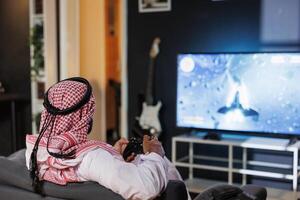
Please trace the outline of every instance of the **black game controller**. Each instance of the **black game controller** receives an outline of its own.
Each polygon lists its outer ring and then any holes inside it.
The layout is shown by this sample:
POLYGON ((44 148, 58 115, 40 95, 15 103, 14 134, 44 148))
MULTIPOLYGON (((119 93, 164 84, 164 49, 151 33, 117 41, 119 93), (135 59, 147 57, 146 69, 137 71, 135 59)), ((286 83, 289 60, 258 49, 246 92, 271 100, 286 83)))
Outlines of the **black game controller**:
POLYGON ((125 161, 126 161, 128 157, 134 153, 135 155, 139 154, 143 154, 143 139, 134 137, 133 137, 129 139, 129 142, 123 152, 123 157, 125 161))

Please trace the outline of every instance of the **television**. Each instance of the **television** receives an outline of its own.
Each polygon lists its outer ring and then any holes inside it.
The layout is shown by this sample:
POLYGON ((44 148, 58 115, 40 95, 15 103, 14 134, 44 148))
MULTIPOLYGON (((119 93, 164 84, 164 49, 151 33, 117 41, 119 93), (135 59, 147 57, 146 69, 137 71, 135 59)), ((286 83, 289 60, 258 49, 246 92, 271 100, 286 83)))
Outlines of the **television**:
POLYGON ((300 135, 300 53, 296 52, 283 52, 269 53, 214 53, 178 54, 177 59, 177 109, 176 122, 178 127, 226 131, 260 133, 284 134, 297 136, 300 135))

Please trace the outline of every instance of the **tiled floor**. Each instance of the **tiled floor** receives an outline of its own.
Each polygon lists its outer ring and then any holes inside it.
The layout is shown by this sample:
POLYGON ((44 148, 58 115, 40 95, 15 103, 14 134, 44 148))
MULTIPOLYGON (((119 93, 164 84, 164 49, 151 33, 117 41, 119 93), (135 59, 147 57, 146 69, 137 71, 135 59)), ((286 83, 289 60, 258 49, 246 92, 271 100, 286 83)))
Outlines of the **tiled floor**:
POLYGON ((297 198, 300 198, 300 196, 299 192, 296 192, 284 190, 269 188, 267 188, 268 196, 267 200, 297 200, 297 198))

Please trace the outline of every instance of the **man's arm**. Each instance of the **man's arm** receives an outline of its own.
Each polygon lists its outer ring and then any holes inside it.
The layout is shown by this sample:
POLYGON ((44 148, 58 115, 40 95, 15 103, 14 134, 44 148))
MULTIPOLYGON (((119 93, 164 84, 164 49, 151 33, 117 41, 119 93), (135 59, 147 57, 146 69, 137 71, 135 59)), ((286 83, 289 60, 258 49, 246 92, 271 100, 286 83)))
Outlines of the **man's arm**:
POLYGON ((126 199, 152 199, 157 196, 160 192, 164 190, 167 184, 166 164, 163 158, 156 153, 152 152, 146 155, 141 155, 142 162, 137 165, 119 160, 115 158, 110 154, 102 149, 98 149, 87 154, 78 169, 79 176, 86 180, 95 181, 104 186, 119 194, 126 199))

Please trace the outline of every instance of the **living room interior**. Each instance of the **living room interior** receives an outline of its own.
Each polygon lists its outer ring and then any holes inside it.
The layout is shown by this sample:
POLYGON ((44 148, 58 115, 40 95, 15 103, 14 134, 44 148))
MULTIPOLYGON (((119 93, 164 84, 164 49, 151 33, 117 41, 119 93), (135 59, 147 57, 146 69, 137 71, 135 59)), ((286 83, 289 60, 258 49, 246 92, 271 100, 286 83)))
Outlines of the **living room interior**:
MULTIPOLYGON (((121 138, 138 138, 140 145, 144 133, 158 138, 164 149, 165 155, 179 171, 191 199, 205 200, 204 192, 221 184, 223 194, 232 185, 240 191, 248 194, 248 199, 263 199, 260 195, 265 188, 268 200, 296 200, 300 198, 299 187, 299 150, 300 146, 299 89, 298 82, 300 75, 300 0, 201 0, 195 1, 165 0, 1 0, 0 5, 0 120, 1 137, 0 142, 0 168, 11 166, 3 163, 9 156, 26 148, 26 134, 36 135, 40 133, 41 114, 44 109, 45 92, 55 83, 71 77, 83 77, 91 84, 96 101, 96 109, 93 119, 93 128, 88 138, 94 140, 100 140, 112 145, 121 138), (256 187, 254 193, 248 192, 247 188, 252 186, 256 187)), ((47 193, 46 198, 35 194, 6 181, 11 178, 4 170, 0 175, 0 192, 12 199, 19 199, 18 193, 32 199, 80 199, 80 188, 76 198, 47 193)), ((161 199, 172 199, 166 188, 166 194, 161 195, 161 199)), ((106 199, 119 199, 108 195, 106 199)))

